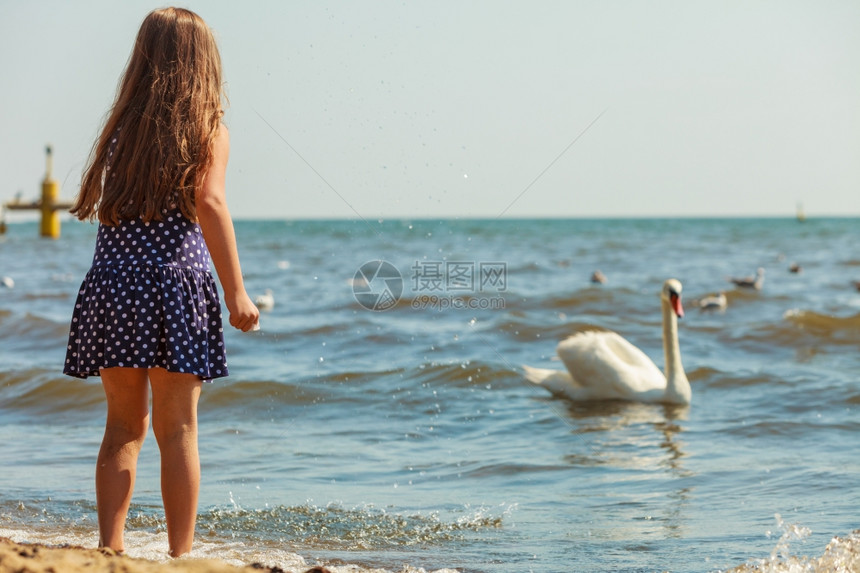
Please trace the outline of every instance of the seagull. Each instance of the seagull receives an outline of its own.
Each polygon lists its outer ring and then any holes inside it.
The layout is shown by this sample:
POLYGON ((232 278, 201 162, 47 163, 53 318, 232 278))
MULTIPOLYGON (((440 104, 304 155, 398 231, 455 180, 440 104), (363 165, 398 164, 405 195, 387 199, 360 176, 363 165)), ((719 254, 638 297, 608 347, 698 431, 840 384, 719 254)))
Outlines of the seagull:
POLYGON ((254 304, 261 310, 271 310, 274 306, 274 302, 273 291, 270 289, 266 289, 264 294, 256 296, 254 300, 254 304))
POLYGON ((698 302, 699 308, 704 311, 715 310, 725 311, 727 304, 727 298, 724 291, 720 291, 718 294, 714 294, 701 298, 698 302))
POLYGON ((5 287, 10 289, 14 288, 15 283, 13 279, 11 277, 5 276, 0 279, 0 284, 5 287))
POLYGON ((759 267, 756 272, 756 276, 751 276, 740 278, 730 277, 729 281, 740 287, 747 288, 752 288, 756 290, 761 290, 764 281, 765 269, 761 267, 759 267))
POLYGON ((605 284, 608 280, 604 273, 598 269, 593 272, 590 279, 592 283, 599 284, 605 284))

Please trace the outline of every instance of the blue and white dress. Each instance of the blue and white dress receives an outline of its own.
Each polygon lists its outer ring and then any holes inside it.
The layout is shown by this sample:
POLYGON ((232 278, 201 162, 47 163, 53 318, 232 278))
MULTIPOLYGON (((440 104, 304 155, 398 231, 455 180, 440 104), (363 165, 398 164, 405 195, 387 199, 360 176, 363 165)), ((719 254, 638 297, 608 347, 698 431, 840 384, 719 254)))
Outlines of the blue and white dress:
POLYGON ((164 210, 161 221, 123 220, 118 226, 99 225, 93 264, 81 286, 72 318, 64 374, 82 378, 98 375, 101 368, 122 367, 150 368, 161 367, 171 372, 196 374, 206 381, 228 375, 224 344, 220 301, 216 285, 210 270, 210 256, 199 225, 185 217, 178 208, 164 210))

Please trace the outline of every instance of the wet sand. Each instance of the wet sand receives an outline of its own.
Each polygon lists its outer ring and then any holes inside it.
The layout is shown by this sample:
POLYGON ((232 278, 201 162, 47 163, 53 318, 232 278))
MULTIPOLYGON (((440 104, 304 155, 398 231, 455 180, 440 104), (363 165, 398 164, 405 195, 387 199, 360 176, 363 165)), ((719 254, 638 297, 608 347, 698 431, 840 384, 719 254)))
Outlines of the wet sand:
MULTIPOLYGON (((178 559, 162 563, 120 555, 109 549, 90 549, 78 546, 50 546, 39 544, 27 544, 17 543, 7 538, 0 538, 0 573, 170 573, 301 573, 255 564, 239 567, 221 561, 210 559, 178 559)), ((309 569, 302 569, 302 573, 335 573, 323 567, 313 567, 309 569)))

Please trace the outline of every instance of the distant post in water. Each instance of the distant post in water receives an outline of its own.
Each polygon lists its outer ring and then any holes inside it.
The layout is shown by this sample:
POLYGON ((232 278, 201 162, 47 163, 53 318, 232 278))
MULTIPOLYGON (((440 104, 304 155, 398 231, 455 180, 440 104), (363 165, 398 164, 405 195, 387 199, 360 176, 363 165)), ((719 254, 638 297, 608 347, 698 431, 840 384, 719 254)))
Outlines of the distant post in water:
POLYGON ((4 205, 5 209, 12 211, 19 210, 36 210, 41 212, 40 231, 40 236, 55 239, 60 237, 60 219, 58 211, 71 208, 71 203, 64 203, 59 201, 59 182, 52 177, 53 158, 50 144, 46 149, 46 173, 42 183, 41 199, 31 203, 24 203, 18 198, 4 205))
POLYGON ((45 177, 42 183, 40 235, 43 237, 56 238, 60 237, 60 223, 59 214, 55 207, 59 197, 59 184, 57 180, 52 177, 52 150, 51 146, 46 146, 46 172, 45 177))

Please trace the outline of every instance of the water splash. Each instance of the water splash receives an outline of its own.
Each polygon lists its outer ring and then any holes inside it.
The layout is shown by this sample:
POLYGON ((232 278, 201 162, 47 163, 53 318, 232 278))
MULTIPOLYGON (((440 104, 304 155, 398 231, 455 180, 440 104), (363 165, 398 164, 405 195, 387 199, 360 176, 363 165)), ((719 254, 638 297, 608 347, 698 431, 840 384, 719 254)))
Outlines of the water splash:
POLYGON ((369 506, 347 509, 334 503, 323 507, 309 505, 289 507, 283 506, 269 507, 263 510, 245 510, 238 507, 213 509, 199 516, 199 528, 205 535, 231 538, 235 540, 244 539, 279 544, 287 541, 310 548, 347 551, 401 548, 407 546, 439 545, 461 540, 472 534, 500 528, 502 524, 502 516, 492 515, 484 509, 475 509, 453 521, 446 521, 436 512, 403 514, 369 506))
MULTIPOLYGON (((809 528, 799 525, 786 523, 779 514, 775 514, 778 529, 781 533, 776 545, 767 558, 754 561, 731 570, 727 573, 854 573, 860 571, 860 529, 843 538, 834 537, 827 545, 821 557, 792 556, 791 545, 796 542, 802 542, 812 534, 809 528)), ((774 535, 771 531, 768 536, 774 535)))
MULTIPOLYGON (((793 541, 802 541, 808 538, 812 533, 809 528, 795 524, 789 524, 784 521, 779 513, 774 515, 778 529, 782 532, 776 545, 769 556, 768 562, 776 564, 783 560, 787 561, 791 560, 790 546, 793 541)), ((768 536, 770 537, 774 534, 768 531, 768 536)))

